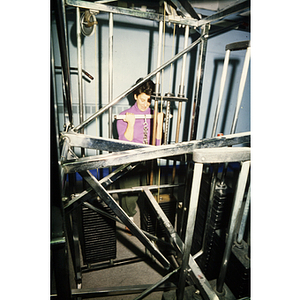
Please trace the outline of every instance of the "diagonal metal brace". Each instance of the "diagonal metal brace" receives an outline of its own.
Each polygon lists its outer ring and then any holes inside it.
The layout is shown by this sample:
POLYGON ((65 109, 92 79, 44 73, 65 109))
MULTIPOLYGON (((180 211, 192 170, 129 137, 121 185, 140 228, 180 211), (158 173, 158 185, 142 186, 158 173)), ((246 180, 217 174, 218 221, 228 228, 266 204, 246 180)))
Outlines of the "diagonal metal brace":
POLYGON ((237 145, 243 143, 250 143, 250 132, 244 132, 224 136, 186 142, 177 143, 176 146, 171 144, 159 146, 142 148, 138 149, 93 156, 85 157, 77 159, 74 161, 67 161, 62 166, 65 173, 70 173, 99 168, 143 161, 159 158, 162 158, 191 153, 196 149, 205 148, 228 147, 226 146, 237 145))
POLYGON ((101 198, 113 211, 120 220, 128 227, 132 234, 136 236, 140 241, 151 253, 163 266, 164 268, 168 269, 171 267, 169 262, 140 229, 135 223, 130 220, 128 216, 125 212, 120 206, 109 194, 98 180, 88 171, 78 172, 94 190, 101 198))
MULTIPOLYGON (((167 232, 171 241, 174 245, 179 251, 180 253, 184 253, 185 249, 185 245, 175 230, 172 224, 167 217, 157 202, 155 198, 149 189, 145 188, 144 191, 150 201, 150 202, 158 217, 157 218, 161 221, 167 232)), ((204 292, 203 296, 205 297, 205 300, 219 300, 219 299, 215 292, 210 285, 208 281, 202 272, 200 268, 191 255, 189 255, 188 265, 189 267, 189 274, 198 288, 204 292)))
MULTIPOLYGON (((138 164, 139 163, 134 163, 136 164, 128 164, 120 166, 119 168, 112 172, 107 176, 101 179, 100 181, 103 187, 105 188, 135 168, 138 164)), ((83 202, 87 201, 96 195, 95 191, 91 188, 88 189, 82 192, 71 200, 64 208, 64 210, 68 213, 72 211, 77 207, 81 205, 83 202)))

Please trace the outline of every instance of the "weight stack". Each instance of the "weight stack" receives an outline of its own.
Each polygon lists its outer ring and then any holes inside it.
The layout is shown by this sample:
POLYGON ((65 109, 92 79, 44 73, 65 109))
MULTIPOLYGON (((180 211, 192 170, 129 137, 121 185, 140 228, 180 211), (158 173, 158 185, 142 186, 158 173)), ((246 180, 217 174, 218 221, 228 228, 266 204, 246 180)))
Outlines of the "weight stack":
MULTIPOLYGON (((207 228, 202 255, 196 259, 196 261, 208 280, 213 280, 218 278, 225 249, 226 235, 232 208, 233 200, 233 191, 230 187, 217 184, 214 194, 211 216, 207 223, 207 228)), ((250 264, 248 244, 242 240, 242 247, 233 246, 225 279, 225 283, 237 299, 244 297, 250 296, 250 264)), ((202 180, 194 234, 191 254, 195 254, 201 250, 209 199, 210 183, 210 178, 206 175, 202 180)))
POLYGON ((230 215, 232 203, 232 190, 225 185, 216 184, 210 218, 207 222, 207 231, 204 233, 205 224, 207 213, 209 198, 210 185, 210 180, 206 180, 204 180, 200 191, 200 200, 198 205, 198 209, 195 229, 196 228, 193 240, 192 251, 194 254, 201 250, 203 236, 205 233, 205 238, 203 248, 204 252, 196 261, 209 281, 218 277, 219 272, 225 246, 225 233, 230 215))
MULTIPOLYGON (((144 198, 140 201, 140 205, 141 211, 140 215, 141 229, 147 232, 160 238, 167 236, 163 227, 158 221, 155 213, 148 199, 144 198)), ((174 227, 175 222, 176 210, 177 203, 176 199, 173 195, 165 194, 160 194, 158 203, 163 211, 166 215, 174 227)), ((157 200, 159 196, 155 195, 155 199, 157 200)))
MULTIPOLYGON (((82 212, 81 216, 82 222, 82 236, 81 234, 82 241, 81 245, 83 258, 83 262, 85 265, 95 263, 101 262, 117 258, 116 257, 116 222, 113 220, 89 208, 82 206, 82 212)), ((95 199, 91 204, 96 207, 113 216, 115 216, 112 210, 107 206, 101 204, 95 199)))

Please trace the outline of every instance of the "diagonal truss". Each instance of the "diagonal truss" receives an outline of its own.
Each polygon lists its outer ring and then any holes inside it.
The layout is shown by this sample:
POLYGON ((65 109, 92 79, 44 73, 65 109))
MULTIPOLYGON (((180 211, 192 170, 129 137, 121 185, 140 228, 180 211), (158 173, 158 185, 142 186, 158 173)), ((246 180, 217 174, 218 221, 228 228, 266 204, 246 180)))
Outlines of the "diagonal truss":
MULTIPOLYGON (((225 147, 250 142, 250 132, 241 133, 228 135, 196 141, 177 143, 176 145, 150 146, 127 142, 88 136, 72 132, 67 133, 62 133, 61 138, 64 142, 63 149, 62 167, 65 173, 78 172, 89 185, 90 187, 74 198, 65 206, 65 211, 70 211, 85 201, 87 201, 93 196, 98 195, 105 204, 109 206, 121 222, 126 225, 129 229, 150 252, 165 269, 170 269, 171 265, 167 258, 165 257, 146 234, 133 222, 129 218, 125 212, 106 189, 109 185, 135 168, 138 164, 141 161, 164 157, 172 157, 184 154, 191 154, 194 150, 204 148, 214 148, 225 147), (78 158, 70 147, 83 147, 101 150, 107 150, 112 146, 116 152, 107 154, 92 156, 84 158, 78 158), (116 165, 121 163, 125 163, 107 176, 98 181, 89 170, 101 167, 116 165), (67 155, 69 151, 72 155, 67 155)), ((170 244, 181 256, 185 257, 186 246, 179 236, 171 223, 155 199, 151 191, 151 186, 144 186, 141 190, 146 196, 169 238, 170 244)), ((218 297, 192 256, 188 253, 187 264, 188 276, 199 289, 206 299, 215 300, 219 299, 218 297)), ((137 299, 141 299, 145 295, 156 288, 179 270, 177 269, 172 271, 167 276, 154 285, 145 290, 137 299)))

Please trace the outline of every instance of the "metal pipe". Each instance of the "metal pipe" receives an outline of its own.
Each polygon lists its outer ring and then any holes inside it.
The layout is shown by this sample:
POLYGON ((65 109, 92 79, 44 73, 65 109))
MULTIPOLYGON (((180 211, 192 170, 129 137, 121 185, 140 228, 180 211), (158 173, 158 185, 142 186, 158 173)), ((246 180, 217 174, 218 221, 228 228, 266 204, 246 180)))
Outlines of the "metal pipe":
MULTIPOLYGON (((77 55, 78 75, 78 91, 79 111, 79 122, 82 123, 83 121, 83 96, 82 77, 82 55, 81 48, 82 44, 81 39, 81 25, 80 12, 80 8, 76 6, 76 19, 77 39, 77 55)), ((80 133, 84 133, 84 129, 82 128, 80 133)))
MULTIPOLYGON (((113 13, 109 13, 109 58, 108 79, 109 83, 108 94, 109 103, 113 101, 113 25, 113 13)), ((109 138, 112 138, 112 109, 110 106, 109 111, 109 132, 108 134, 109 138)))
POLYGON ((246 224, 247 218, 248 216, 250 203, 251 193, 251 187, 249 186, 248 192, 243 214, 240 226, 239 233, 238 231, 237 243, 241 244, 244 235, 246 224))
POLYGON ((190 199, 190 203, 187 221, 187 225, 186 230, 182 263, 180 272, 178 288, 177 292, 177 300, 182 300, 184 295, 185 282, 187 274, 187 269, 189 261, 191 248, 192 244, 192 240, 194 232, 195 223, 198 204, 199 195, 200 191, 199 187, 201 183, 202 174, 203 168, 203 164, 199 163, 195 163, 192 186, 190 199))
POLYGON ((222 100, 224 91, 227 73, 228 67, 229 62, 230 50, 227 50, 225 56, 222 74, 221 79, 219 95, 218 103, 216 109, 214 120, 213 128, 211 137, 214 137, 216 134, 216 129, 218 121, 221 105, 222 100))
MULTIPOLYGON (((186 53, 183 57, 182 64, 181 79, 179 88, 179 92, 178 96, 181 97, 183 97, 184 93, 184 84, 186 65, 186 59, 187 55, 186 53)), ((177 122, 175 138, 175 143, 178 143, 179 139, 180 126, 181 120, 182 106, 182 102, 181 100, 178 104, 178 111, 177 122)), ((185 31, 185 35, 184 48, 188 47, 187 46, 189 34, 189 26, 186 26, 185 31)), ((172 179, 172 183, 176 182, 175 181, 176 165, 176 161, 173 162, 172 179)))
MULTIPOLYGON (((186 54, 183 56, 182 63, 181 80, 180 83, 179 95, 177 96, 183 96, 184 92, 184 82, 185 76, 186 62, 187 54, 186 54)), ((185 29, 185 33, 184 48, 187 48, 188 43, 189 31, 189 26, 186 26, 185 29)))
POLYGON ((77 131, 88 124, 97 117, 103 113, 111 107, 116 104, 122 99, 132 92, 137 88, 140 86, 153 76, 172 63, 178 59, 186 53, 192 50, 195 46, 199 44, 203 38, 203 36, 201 36, 194 42, 189 46, 180 52, 168 61, 150 73, 146 76, 141 81, 130 88, 117 97, 110 103, 109 103, 87 119, 85 121, 74 128, 74 131, 77 131))
POLYGON ((217 291, 220 293, 222 292, 226 274, 228 266, 228 262, 230 258, 234 235, 236 228, 239 211, 241 207, 246 186, 250 165, 250 161, 240 163, 242 164, 240 174, 238 180, 236 192, 234 198, 233 207, 230 222, 227 240, 223 256, 220 272, 217 280, 216 287, 217 291))
POLYGON ((211 25, 207 24, 202 26, 202 35, 201 33, 202 40, 199 51, 198 67, 197 74, 196 85, 194 99, 192 116, 191 129, 190 136, 190 140, 195 140, 197 135, 198 120, 201 101, 202 87, 204 72, 206 54, 208 33, 210 26, 211 25))
POLYGON ((234 117, 231 129, 231 134, 233 134, 235 132, 237 123, 238 116, 240 109, 243 94, 246 80, 247 76, 250 58, 251 46, 250 48, 250 44, 248 48, 247 47, 245 58, 242 72, 239 89, 238 94, 237 103, 234 117))
MULTIPOLYGON (((161 64, 162 49, 163 31, 163 23, 161 20, 159 23, 159 28, 158 47, 157 66, 158 69, 161 64)), ((152 131, 152 140, 151 144, 154 145, 155 145, 156 141, 156 126, 157 122, 158 106, 158 101, 155 101, 154 107, 152 131)), ((157 72, 156 75, 156 80, 155 93, 157 97, 160 93, 160 72, 157 72)), ((150 180, 150 185, 151 183, 151 178, 150 180)))
POLYGON ((60 0, 57 0, 52 3, 55 5, 55 15, 56 21, 60 52, 62 68, 63 87, 64 105, 67 108, 69 121, 72 126, 73 123, 72 105, 71 90, 70 69, 69 65, 68 46, 66 42, 67 40, 67 33, 65 15, 65 10, 64 1, 60 0))
POLYGON ((132 150, 122 151, 118 153, 113 153, 91 156, 77 159, 74 161, 65 162, 62 166, 66 174, 86 170, 91 170, 99 168, 103 168, 109 166, 113 166, 125 164, 150 160, 158 158, 162 158, 170 156, 180 155, 190 153, 196 149, 203 148, 226 147, 232 145, 237 145, 243 143, 248 143, 250 140, 250 133, 242 133, 238 134, 230 135, 216 138, 212 138, 178 143, 175 148, 174 145, 149 146, 132 150))
MULTIPOLYGON (((179 93, 178 97, 183 97, 184 93, 184 82, 186 70, 186 62, 187 54, 184 54, 182 62, 181 80, 180 82, 179 93)), ((178 111, 177 124, 175 142, 177 143, 179 139, 179 133, 181 118, 182 105, 182 101, 180 101, 178 105, 178 111)), ((186 26, 185 31, 185 35, 184 48, 186 48, 188 43, 189 31, 189 26, 186 26)))

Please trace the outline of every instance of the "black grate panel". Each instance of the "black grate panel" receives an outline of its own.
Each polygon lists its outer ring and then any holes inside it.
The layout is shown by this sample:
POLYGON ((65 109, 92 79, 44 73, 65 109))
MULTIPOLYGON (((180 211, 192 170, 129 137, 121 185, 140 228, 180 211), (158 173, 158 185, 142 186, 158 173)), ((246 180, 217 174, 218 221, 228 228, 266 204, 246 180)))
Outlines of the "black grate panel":
MULTIPOLYGON (((82 207, 82 237, 83 235, 82 248, 83 260, 84 264, 89 264, 96 263, 116 258, 116 222, 107 217, 103 216, 91 209, 86 207, 82 207)), ((102 210, 114 216, 114 214, 109 207, 102 206, 95 201, 94 201, 93 205, 102 210)))

